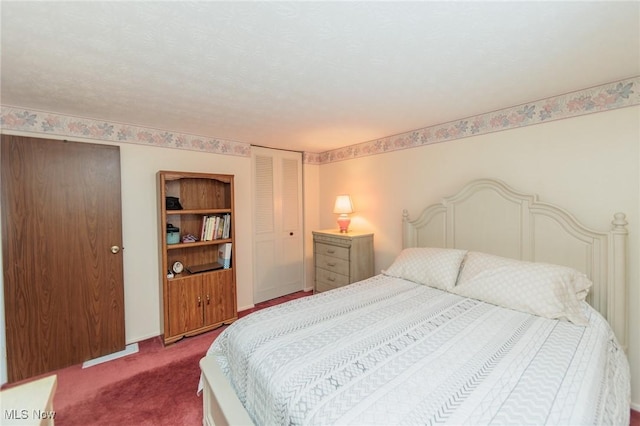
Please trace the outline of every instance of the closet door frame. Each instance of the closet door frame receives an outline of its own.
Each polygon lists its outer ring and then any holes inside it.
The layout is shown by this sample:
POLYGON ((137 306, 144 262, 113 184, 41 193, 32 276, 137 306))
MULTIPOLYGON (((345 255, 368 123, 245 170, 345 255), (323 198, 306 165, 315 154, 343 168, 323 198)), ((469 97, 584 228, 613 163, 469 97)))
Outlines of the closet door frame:
POLYGON ((304 235, 303 208, 302 153, 261 147, 252 146, 253 252, 254 265, 253 294, 254 304, 305 289, 304 288, 304 235), (270 177, 268 170, 271 166, 270 177))

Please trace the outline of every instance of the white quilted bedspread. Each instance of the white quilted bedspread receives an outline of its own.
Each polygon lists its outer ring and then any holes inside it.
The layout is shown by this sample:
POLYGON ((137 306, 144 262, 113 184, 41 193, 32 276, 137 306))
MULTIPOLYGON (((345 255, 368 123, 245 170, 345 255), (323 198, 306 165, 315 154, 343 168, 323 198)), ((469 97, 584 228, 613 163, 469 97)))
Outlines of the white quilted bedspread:
POLYGON ((629 424, 629 369, 627 361, 606 321, 585 303, 589 325, 585 327, 517 312, 396 278, 380 275, 346 287, 259 311, 239 320, 226 329, 213 343, 207 354, 215 356, 256 425, 322 424, 396 425, 407 424, 468 424, 543 425, 629 424))

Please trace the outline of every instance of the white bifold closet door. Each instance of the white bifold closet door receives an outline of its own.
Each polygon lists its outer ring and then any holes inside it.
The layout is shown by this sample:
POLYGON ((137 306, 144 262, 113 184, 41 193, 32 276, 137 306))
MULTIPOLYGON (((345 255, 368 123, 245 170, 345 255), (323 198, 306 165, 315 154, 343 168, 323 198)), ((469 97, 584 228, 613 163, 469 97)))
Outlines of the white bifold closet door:
POLYGON ((254 217, 254 304, 298 291, 303 290, 303 267, 302 154, 298 152, 284 151, 258 147, 252 147, 254 217))

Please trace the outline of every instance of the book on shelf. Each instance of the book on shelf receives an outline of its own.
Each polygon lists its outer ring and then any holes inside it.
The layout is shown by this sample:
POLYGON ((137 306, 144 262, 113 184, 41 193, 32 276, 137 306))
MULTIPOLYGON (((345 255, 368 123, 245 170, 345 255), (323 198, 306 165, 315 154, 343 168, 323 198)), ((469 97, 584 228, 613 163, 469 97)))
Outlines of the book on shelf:
POLYGON ((208 222, 208 216, 203 216, 202 225, 201 230, 200 241, 206 241, 206 234, 208 222))
POLYGON ((203 216, 200 241, 210 241, 218 239, 228 239, 230 236, 230 228, 231 214, 224 214, 223 216, 213 215, 209 215, 203 216))
POLYGON ((226 239, 230 238, 230 224, 231 218, 230 214, 226 213, 224 217, 223 235, 222 238, 226 239))
POLYGON ((223 231, 224 225, 223 220, 225 220, 221 217, 216 217, 215 235, 214 239, 221 239, 223 235, 223 231))
POLYGON ((231 257, 232 243, 225 243, 220 245, 218 248, 218 262, 223 265, 223 269, 227 269, 231 267, 231 257))
POLYGON ((209 226, 207 235, 206 239, 210 241, 211 240, 213 240, 214 231, 215 227, 215 216, 209 216, 208 220, 209 222, 209 226))
POLYGON ((203 227, 201 241, 206 241, 209 230, 210 224, 209 216, 204 216, 203 219, 203 227))
POLYGON ((212 239, 217 239, 219 238, 220 224, 221 219, 219 216, 215 216, 213 219, 213 224, 212 239))

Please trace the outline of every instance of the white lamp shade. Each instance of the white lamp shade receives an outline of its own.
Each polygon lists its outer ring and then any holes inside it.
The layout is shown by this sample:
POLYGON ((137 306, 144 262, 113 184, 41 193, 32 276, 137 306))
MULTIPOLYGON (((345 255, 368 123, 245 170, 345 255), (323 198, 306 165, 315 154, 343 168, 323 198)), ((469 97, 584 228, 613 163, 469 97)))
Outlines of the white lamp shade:
POLYGON ((349 214, 353 213, 353 206, 349 195, 337 195, 334 208, 333 213, 338 214, 349 214))

